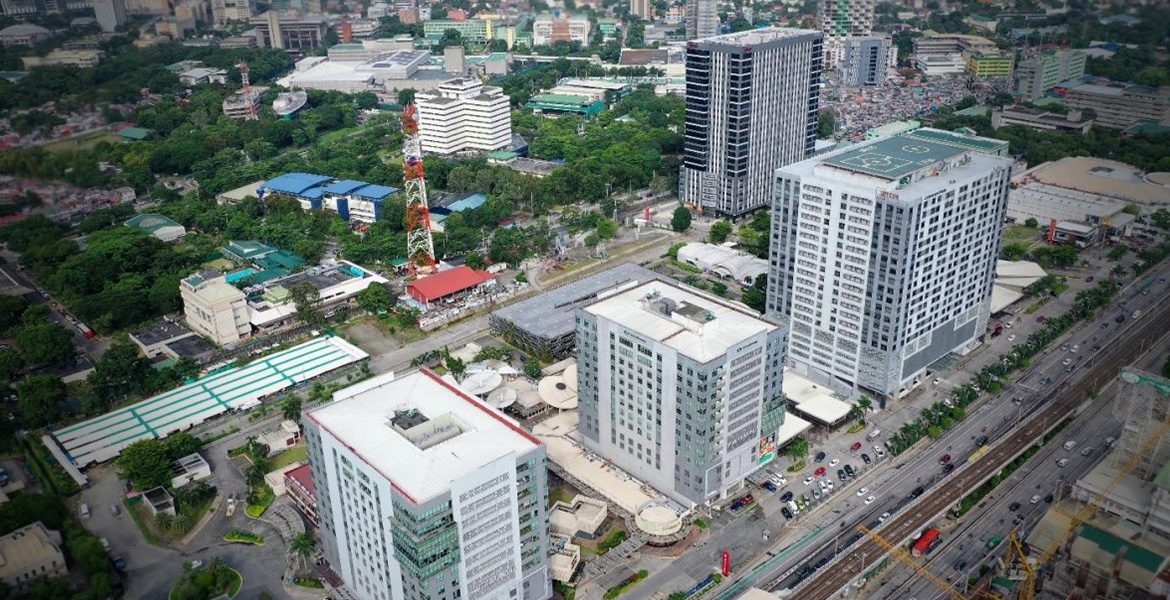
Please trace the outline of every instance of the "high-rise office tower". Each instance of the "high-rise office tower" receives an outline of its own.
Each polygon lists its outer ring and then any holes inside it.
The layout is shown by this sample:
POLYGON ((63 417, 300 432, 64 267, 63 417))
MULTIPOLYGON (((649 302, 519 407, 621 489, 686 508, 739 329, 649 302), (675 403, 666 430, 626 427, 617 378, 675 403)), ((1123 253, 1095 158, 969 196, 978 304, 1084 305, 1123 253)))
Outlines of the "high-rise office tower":
POLYGON ((1011 160, 971 150, 981 139, 966 140, 970 148, 929 141, 932 132, 944 138, 949 132, 915 131, 913 138, 892 137, 796 163, 778 170, 773 218, 772 266, 768 281, 768 315, 790 327, 789 362, 800 375, 836 389, 853 393, 864 390, 883 398, 899 396, 923 376, 929 365, 951 352, 965 348, 983 334, 987 322, 1003 219, 1006 208, 1011 160))
POLYGON ((544 445, 506 416, 426 370, 397 378, 388 373, 337 392, 332 402, 306 413, 305 426, 324 557, 360 600, 544 600, 552 596, 548 557, 549 526, 545 515, 548 498, 544 445))
POLYGON ((114 32, 118 26, 123 25, 126 21, 126 8, 123 0, 93 0, 93 6, 95 17, 103 32, 114 32))
POLYGON ((580 376, 578 386, 580 422, 578 426, 587 447, 651 486, 685 505, 699 504, 735 491, 743 479, 773 458, 778 431, 784 419, 784 399, 781 388, 786 338, 784 330, 748 309, 672 282, 653 281, 615 293, 577 311, 577 350, 580 376))
POLYGON ((876 0, 818 0, 816 20, 818 29, 825 35, 824 61, 826 69, 836 69, 843 58, 843 38, 855 36, 868 36, 872 34, 876 0))
POLYGON ((687 0, 686 7, 686 32, 687 40, 692 40, 714 36, 718 33, 719 23, 718 7, 717 0, 687 0))
POLYGON ((763 28, 688 42, 686 53, 686 119, 684 160, 680 176, 680 199, 706 212, 735 217, 770 205, 775 169, 806 158, 813 153, 817 129, 818 89, 820 79, 822 34, 816 31, 772 28, 763 28))

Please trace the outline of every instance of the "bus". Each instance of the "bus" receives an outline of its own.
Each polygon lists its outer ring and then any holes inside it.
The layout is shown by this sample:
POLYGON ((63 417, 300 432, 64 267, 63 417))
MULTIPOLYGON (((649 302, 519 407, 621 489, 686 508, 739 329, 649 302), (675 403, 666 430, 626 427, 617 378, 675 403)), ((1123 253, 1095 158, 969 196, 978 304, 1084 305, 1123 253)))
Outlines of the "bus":
POLYGON ((86 339, 92 339, 95 335, 93 331, 84 324, 79 321, 73 321, 78 330, 83 334, 86 339))
POLYGON ((915 557, 921 557, 935 549, 941 542, 940 533, 937 528, 929 528, 911 545, 911 554, 915 557))

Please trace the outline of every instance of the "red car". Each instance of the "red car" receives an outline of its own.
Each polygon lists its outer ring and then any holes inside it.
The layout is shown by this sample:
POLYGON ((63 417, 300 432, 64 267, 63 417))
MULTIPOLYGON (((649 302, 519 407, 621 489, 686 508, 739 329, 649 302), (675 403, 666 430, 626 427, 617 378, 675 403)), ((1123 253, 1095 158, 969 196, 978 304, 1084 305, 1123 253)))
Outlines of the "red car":
POLYGON ((1089 276, 1084 280, 1088 283, 1090 283, 1094 281, 1094 277, 1093 276, 1089 276))
POLYGON ((940 465, 944 465, 950 462, 952 457, 948 454, 944 454, 943 456, 939 458, 939 461, 938 461, 940 465))
POLYGON ((1042 315, 1041 315, 1036 318, 1038 323, 1044 323, 1045 319, 1046 318, 1042 315))
POLYGON ((860 442, 855 442, 851 447, 850 452, 854 452, 854 453, 861 449, 862 445, 860 442))
POLYGON ((816 477, 821 477, 825 475, 827 471, 825 467, 819 467, 815 472, 816 477))

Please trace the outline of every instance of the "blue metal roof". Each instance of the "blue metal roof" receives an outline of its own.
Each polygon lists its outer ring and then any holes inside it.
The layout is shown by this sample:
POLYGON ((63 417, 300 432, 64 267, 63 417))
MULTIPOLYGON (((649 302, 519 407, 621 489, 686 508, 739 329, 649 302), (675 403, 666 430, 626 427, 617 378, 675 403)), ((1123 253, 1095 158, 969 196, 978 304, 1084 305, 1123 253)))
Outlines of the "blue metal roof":
POLYGON ((306 173, 286 173, 266 182, 260 186, 261 190, 293 195, 311 197, 319 197, 320 191, 314 196, 307 196, 306 191, 325 183, 334 180, 331 177, 306 173))
POLYGON ((481 193, 476 193, 444 206, 451 212, 460 212, 477 208, 483 205, 487 199, 485 194, 481 193))
POLYGON ((323 190, 326 193, 342 195, 350 193, 358 189, 369 185, 368 183, 355 180, 342 180, 324 187, 323 190))
POLYGON ((362 198, 374 200, 381 200, 400 191, 399 188, 372 184, 368 184, 353 191, 352 195, 362 198))

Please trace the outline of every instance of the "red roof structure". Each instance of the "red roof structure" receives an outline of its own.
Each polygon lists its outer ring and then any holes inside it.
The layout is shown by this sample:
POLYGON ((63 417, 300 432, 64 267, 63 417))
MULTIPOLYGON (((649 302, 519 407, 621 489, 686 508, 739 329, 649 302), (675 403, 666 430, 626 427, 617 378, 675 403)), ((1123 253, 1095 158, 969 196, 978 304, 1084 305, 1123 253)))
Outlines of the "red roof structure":
POLYGON ((285 472, 285 486, 290 498, 295 506, 301 510, 312 522, 317 523, 316 508, 315 487, 313 482, 309 465, 306 464, 285 472))
POLYGON ((461 266, 420 279, 407 285, 407 292, 412 298, 425 305, 476 287, 486 282, 494 280, 495 276, 483 271, 478 271, 467 266, 461 266))

